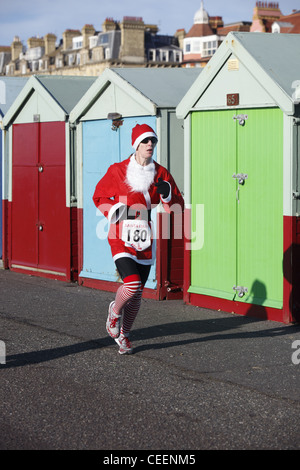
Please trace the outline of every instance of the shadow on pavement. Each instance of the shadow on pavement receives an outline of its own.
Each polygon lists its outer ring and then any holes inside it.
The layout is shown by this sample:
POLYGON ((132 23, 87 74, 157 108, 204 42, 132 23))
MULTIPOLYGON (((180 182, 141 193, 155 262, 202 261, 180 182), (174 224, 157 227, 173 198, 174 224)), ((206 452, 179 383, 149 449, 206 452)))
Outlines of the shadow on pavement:
MULTIPOLYGON (((201 320, 183 321, 161 324, 133 330, 131 336, 132 341, 140 341, 145 340, 146 344, 134 346, 134 352, 137 353, 146 350, 167 348, 211 341, 226 340, 235 340, 239 339, 271 337, 300 333, 300 325, 278 325, 265 329, 251 330, 247 331, 247 326, 263 321, 262 320, 241 316, 232 316, 234 317, 218 318, 201 320), (164 338, 164 341, 149 343, 149 340, 154 340, 157 338, 164 338), (185 337, 181 339, 175 339, 184 334, 185 337)), ((6 356, 6 365, 0 365, 0 368, 10 368, 26 366, 26 365, 43 363, 63 357, 82 353, 82 352, 104 348, 111 346, 116 343, 109 337, 105 337, 59 347, 11 355, 6 356)))

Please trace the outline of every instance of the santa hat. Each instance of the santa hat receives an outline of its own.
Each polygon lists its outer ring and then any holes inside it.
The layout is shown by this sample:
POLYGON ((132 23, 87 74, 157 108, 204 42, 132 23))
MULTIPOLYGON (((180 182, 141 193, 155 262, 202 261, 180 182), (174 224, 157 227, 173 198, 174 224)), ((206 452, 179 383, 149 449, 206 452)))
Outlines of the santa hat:
POLYGON ((148 137, 154 137, 158 140, 157 136, 153 129, 149 126, 147 124, 143 124, 141 125, 137 124, 132 130, 132 145, 134 148, 136 150, 141 141, 148 137))

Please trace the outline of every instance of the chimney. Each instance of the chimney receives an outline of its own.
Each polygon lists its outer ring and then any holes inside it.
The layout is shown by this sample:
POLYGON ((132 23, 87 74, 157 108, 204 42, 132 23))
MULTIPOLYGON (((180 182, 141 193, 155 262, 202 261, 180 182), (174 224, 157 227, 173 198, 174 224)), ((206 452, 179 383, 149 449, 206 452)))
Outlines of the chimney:
POLYGON ((126 62, 137 63, 143 63, 145 60, 145 25, 143 19, 139 17, 124 17, 121 26, 121 40, 120 59, 126 62))
POLYGON ((68 29, 64 31, 63 36, 63 50, 72 49, 72 40, 73 38, 81 35, 80 31, 78 30, 74 30, 68 29))
POLYGON ((56 35, 49 33, 44 37, 45 49, 45 54, 48 55, 55 50, 56 46, 56 39, 57 39, 56 35))
POLYGON ((11 45, 11 55, 12 61, 13 61, 17 60, 22 52, 23 48, 23 46, 18 36, 15 36, 11 45))
POLYGON ((183 41, 185 37, 186 34, 185 29, 178 29, 175 34, 176 39, 177 38, 179 45, 179 46, 182 50, 184 48, 183 45, 183 41))
POLYGON ((118 22, 114 21, 113 18, 105 18, 107 19, 103 22, 102 27, 103 32, 104 32, 115 30, 120 30, 118 22))
POLYGON ((36 37, 32 37, 27 40, 27 45, 28 49, 34 48, 37 47, 44 47, 44 39, 42 38, 36 37))
POLYGON ((83 48, 88 48, 89 46, 89 37, 93 36, 95 34, 95 30, 93 26, 94 25, 86 25, 82 28, 81 32, 83 39, 83 48))

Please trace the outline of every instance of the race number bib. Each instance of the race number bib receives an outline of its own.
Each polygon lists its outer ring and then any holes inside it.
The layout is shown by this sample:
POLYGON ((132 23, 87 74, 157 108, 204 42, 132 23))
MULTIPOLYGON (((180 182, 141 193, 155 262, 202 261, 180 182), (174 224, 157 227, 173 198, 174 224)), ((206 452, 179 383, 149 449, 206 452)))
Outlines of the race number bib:
POLYGON ((138 251, 143 251, 148 248, 151 244, 151 230, 146 220, 140 220, 134 219, 136 220, 123 220, 122 234, 121 238, 126 244, 131 246, 138 251))

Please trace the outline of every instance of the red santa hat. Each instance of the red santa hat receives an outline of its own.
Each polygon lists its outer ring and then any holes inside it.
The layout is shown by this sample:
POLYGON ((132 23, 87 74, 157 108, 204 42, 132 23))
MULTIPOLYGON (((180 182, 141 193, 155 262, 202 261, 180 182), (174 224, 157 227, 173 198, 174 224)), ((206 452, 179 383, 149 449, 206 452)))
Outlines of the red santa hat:
POLYGON ((132 145, 134 148, 136 150, 141 141, 148 137, 154 137, 158 140, 157 136, 153 129, 149 126, 147 124, 143 124, 141 125, 137 124, 132 130, 132 145))

